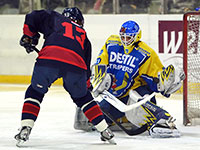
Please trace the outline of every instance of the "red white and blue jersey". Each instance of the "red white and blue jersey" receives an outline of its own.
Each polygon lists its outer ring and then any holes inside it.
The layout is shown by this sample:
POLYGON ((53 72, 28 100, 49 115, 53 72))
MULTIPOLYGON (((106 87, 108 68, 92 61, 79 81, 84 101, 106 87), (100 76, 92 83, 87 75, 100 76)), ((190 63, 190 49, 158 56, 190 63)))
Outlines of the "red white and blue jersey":
POLYGON ((88 71, 88 78, 90 75, 91 49, 91 44, 88 38, 87 37, 86 32, 84 29, 74 22, 73 22, 68 18, 54 11, 40 10, 38 11, 34 11, 31 13, 26 15, 23 31, 25 35, 27 35, 31 37, 38 33, 42 33, 45 39, 44 44, 42 48, 38 54, 39 55, 37 59, 38 60, 44 60, 62 62, 61 64, 69 64, 88 71))

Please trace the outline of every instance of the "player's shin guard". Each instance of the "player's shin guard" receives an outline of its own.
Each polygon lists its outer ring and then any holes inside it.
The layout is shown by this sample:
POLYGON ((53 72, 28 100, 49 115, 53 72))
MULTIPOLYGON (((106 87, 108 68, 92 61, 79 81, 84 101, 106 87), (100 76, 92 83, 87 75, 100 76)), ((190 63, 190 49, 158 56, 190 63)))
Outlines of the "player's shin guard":
POLYGON ((107 124, 104 118, 103 113, 100 108, 96 101, 93 100, 93 97, 89 91, 88 91, 86 95, 84 97, 78 98, 74 98, 72 97, 73 100, 76 105, 81 108, 85 116, 88 118, 89 122, 90 122, 95 126, 97 130, 101 132, 102 131, 106 129, 108 125, 107 124))
POLYGON ((110 129, 108 128, 108 124, 106 122, 104 118, 103 113, 100 108, 96 101, 92 101, 88 103, 83 106, 82 105, 82 109, 85 115, 88 119, 95 127, 101 134, 101 140, 103 141, 107 141, 112 144, 116 144, 112 138, 114 137, 114 135, 110 129))
POLYGON ((34 122, 35 122, 38 116, 40 109, 40 102, 38 100, 30 98, 29 98, 25 99, 25 100, 22 111, 21 125, 22 127, 24 126, 28 126, 32 128, 34 126, 34 122))
POLYGON ((92 101, 88 103, 84 105, 83 105, 81 109, 82 109, 85 115, 88 119, 95 127, 99 132, 101 132, 105 130, 108 126, 105 120, 102 112, 99 106, 96 102, 97 101, 92 101))
POLYGON ((32 128, 34 124, 34 123, 36 120, 40 110, 40 105, 43 99, 44 96, 45 95, 35 90, 32 86, 31 84, 26 91, 25 96, 25 98, 22 111, 21 125, 22 127, 24 126, 28 126, 32 128))
POLYGON ((108 141, 110 143, 115 144, 115 143, 112 138, 114 137, 114 136, 111 130, 108 129, 108 125, 105 120, 104 117, 103 113, 100 108, 96 101, 94 101, 92 96, 90 92, 87 92, 86 96, 85 96, 81 98, 72 98, 74 102, 75 102, 77 106, 81 108, 84 114, 87 118, 95 127, 101 134, 101 139, 104 141, 108 141))
POLYGON ((74 122, 74 129, 78 130, 82 130, 87 132, 94 131, 97 129, 93 126, 93 124, 89 122, 89 121, 81 109, 82 108, 77 107, 76 110, 74 122))

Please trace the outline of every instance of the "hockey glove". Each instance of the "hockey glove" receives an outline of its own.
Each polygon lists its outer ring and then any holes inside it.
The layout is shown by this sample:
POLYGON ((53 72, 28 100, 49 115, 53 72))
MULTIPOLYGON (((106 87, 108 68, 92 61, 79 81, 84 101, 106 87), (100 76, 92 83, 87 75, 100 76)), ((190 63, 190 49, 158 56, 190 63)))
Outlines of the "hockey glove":
POLYGON ((27 53, 33 52, 34 51, 38 51, 36 47, 35 47, 38 43, 39 37, 40 39, 40 34, 37 33, 37 34, 32 37, 25 35, 22 36, 20 40, 20 45, 24 47, 25 48, 27 53))
POLYGON ((111 89, 110 88, 112 84, 112 75, 108 73, 107 73, 101 82, 102 83, 98 86, 99 87, 95 89, 97 90, 93 90, 93 93, 95 97, 96 97, 105 90, 111 89))
POLYGON ((171 86, 166 92, 166 94, 170 94, 174 93, 181 88, 182 84, 181 80, 182 82, 185 78, 185 74, 183 70, 182 69, 180 70, 176 70, 175 75, 176 80, 175 81, 171 86))
POLYGON ((111 87, 112 83, 112 77, 109 73, 108 75, 106 68, 107 69, 106 65, 96 65, 92 67, 92 70, 91 83, 93 87, 93 90, 92 91, 95 97, 96 97, 105 90, 107 90, 111 87))
POLYGON ((163 95, 167 97, 171 96, 169 95, 173 93, 174 93, 181 88, 182 85, 181 80, 182 82, 185 78, 185 74, 183 70, 176 69, 176 71, 173 65, 169 65, 167 68, 160 73, 159 78, 158 89, 161 93, 163 95))
POLYGON ((175 80, 175 69, 173 65, 170 65, 162 71, 158 76, 159 80, 159 83, 157 85, 158 91, 159 91, 164 95, 166 94, 167 90, 171 87, 175 80))

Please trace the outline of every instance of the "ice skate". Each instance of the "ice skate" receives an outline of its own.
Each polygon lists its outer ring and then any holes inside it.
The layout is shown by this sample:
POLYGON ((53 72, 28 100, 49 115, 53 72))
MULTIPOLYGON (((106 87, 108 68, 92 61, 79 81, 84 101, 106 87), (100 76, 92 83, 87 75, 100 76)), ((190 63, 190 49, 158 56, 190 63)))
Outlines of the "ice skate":
POLYGON ((103 141, 107 141, 111 144, 117 145, 116 144, 116 143, 113 138, 114 136, 114 135, 110 129, 109 128, 105 129, 105 130, 101 132, 101 140, 103 141))
POLYGON ((28 140, 29 140, 29 136, 31 132, 31 129, 33 128, 26 126, 25 126, 21 128, 20 132, 16 135, 15 136, 14 138, 17 140, 16 146, 20 147, 22 144, 28 140))

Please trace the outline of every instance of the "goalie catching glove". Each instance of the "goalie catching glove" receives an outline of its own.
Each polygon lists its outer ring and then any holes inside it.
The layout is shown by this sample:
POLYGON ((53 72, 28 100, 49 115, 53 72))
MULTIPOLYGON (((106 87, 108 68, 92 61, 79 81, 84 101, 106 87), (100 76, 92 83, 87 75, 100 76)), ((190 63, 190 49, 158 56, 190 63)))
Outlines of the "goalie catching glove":
POLYGON ((35 51, 39 52, 35 46, 38 44, 38 41, 40 37, 40 34, 38 33, 36 34, 32 37, 29 36, 24 34, 21 38, 20 41, 20 45, 24 47, 25 48, 27 53, 29 53, 35 51))
POLYGON ((172 65, 170 65, 166 68, 158 75, 159 81, 157 85, 158 91, 159 91, 164 95, 168 97, 170 94, 174 93, 181 88, 182 84, 181 81, 185 79, 185 74, 183 70, 175 70, 174 66, 172 65))

